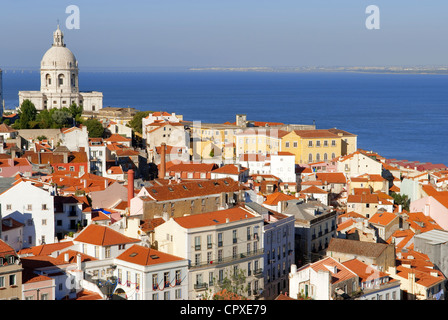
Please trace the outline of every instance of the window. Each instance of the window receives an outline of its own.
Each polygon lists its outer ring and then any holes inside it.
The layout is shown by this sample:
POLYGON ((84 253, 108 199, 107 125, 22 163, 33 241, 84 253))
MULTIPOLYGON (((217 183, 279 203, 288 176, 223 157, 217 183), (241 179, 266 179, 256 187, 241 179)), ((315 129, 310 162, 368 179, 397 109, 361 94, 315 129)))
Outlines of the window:
POLYGON ((42 204, 42 210, 48 210, 47 204, 42 204))
POLYGON ((12 205, 11 204, 7 204, 6 206, 6 210, 12 210, 12 205))
POLYGON ((233 250, 232 256, 233 254, 233 258, 236 259, 237 257, 237 246, 234 246, 232 252, 233 250))
POLYGON ((223 245, 223 235, 222 233, 218 233, 218 247, 222 247, 223 245))
POLYGON ((12 286, 16 285, 16 275, 14 274, 10 275, 9 276, 9 285, 12 286))
POLYGON ((176 289, 175 292, 175 299, 181 299, 182 297, 181 293, 181 289, 176 289))
POLYGON ((293 143, 293 147, 296 148, 298 147, 298 142, 296 141, 294 142, 293 143))
POLYGON ((319 140, 317 141, 316 142, 316 147, 320 147, 320 145, 321 145, 319 140))
POLYGON ((237 230, 233 230, 232 232, 233 236, 233 243, 237 243, 237 230))
POLYGON ((285 147, 288 148, 290 147, 290 143, 289 142, 285 142, 285 147))
POLYGON ((43 226, 47 225, 47 219, 42 219, 42 224, 43 226))
POLYGON ((175 283, 176 285, 180 285, 181 283, 181 270, 176 270, 175 273, 175 283))
POLYGON ((112 247, 108 246, 106 247, 105 248, 105 258, 110 258, 111 256, 111 248, 112 247))
POLYGON ((336 146, 336 141, 334 140, 332 140, 331 144, 332 146, 336 146))
POLYGON ((27 210, 30 211, 32 210, 32 205, 30 204, 27 205, 27 210))
POLYGON ((200 265, 201 258, 201 254, 199 253, 197 254, 195 254, 195 265, 200 265))
POLYGON ((308 143, 308 147, 313 147, 313 141, 309 141, 308 143))
POLYGON ((166 288, 170 286, 170 273, 168 272, 164 272, 164 287, 166 288))
POLYGON ((5 278, 6 277, 2 276, 0 278, 0 288, 6 287, 5 286, 5 278))
POLYGON ((201 237, 199 236, 197 236, 193 239, 195 239, 195 250, 201 250, 201 237))
POLYGON ((208 235, 207 236, 207 249, 211 249, 212 247, 212 235, 210 234, 208 235))
POLYGON ((308 157, 308 161, 309 163, 313 162, 313 155, 310 153, 308 157))
POLYGON ((323 141, 323 146, 326 147, 328 147, 328 141, 326 140, 323 141))
POLYGON ((156 290, 158 287, 158 276, 157 274, 153 274, 152 277, 152 282, 153 290, 156 290))

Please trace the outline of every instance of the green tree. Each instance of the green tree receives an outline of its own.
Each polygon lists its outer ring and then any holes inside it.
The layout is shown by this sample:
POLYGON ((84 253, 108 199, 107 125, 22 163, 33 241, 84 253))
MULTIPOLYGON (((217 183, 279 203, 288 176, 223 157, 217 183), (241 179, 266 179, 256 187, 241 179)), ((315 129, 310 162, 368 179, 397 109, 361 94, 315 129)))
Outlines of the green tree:
POLYGON ((40 111, 36 117, 36 119, 39 125, 39 128, 43 129, 47 129, 52 127, 54 121, 53 120, 51 115, 49 111, 45 109, 45 110, 40 111))
POLYGON ((59 128, 71 126, 73 123, 73 119, 71 114, 65 107, 65 111, 64 109, 59 110, 55 110, 52 114, 51 117, 54 122, 58 127, 59 128))
POLYGON ((153 111, 139 111, 134 115, 133 119, 132 119, 128 122, 128 126, 132 128, 134 132, 138 132, 138 133, 142 134, 142 119, 148 116, 153 111))
POLYGON ((18 113, 19 118, 14 124, 14 128, 19 129, 28 129, 33 127, 36 125, 35 121, 36 119, 37 111, 34 105, 30 100, 27 99, 22 102, 22 104, 18 113))
POLYGON ((225 269, 225 277, 218 281, 214 277, 213 284, 215 289, 215 293, 212 297, 210 292, 205 293, 205 299, 211 299, 215 300, 230 299, 247 300, 248 286, 246 282, 246 271, 238 268, 239 269, 233 270, 229 275, 229 269, 225 269))
POLYGON ((72 116, 73 120, 74 118, 77 124, 82 123, 82 118, 81 118, 83 110, 83 106, 82 105, 78 106, 73 102, 69 108, 68 109, 68 110, 72 116))
POLYGON ((104 129, 102 123, 96 119, 92 118, 87 120, 83 123, 87 128, 87 129, 89 137, 94 138, 102 137, 104 132, 104 129))
POLYGON ((407 195, 403 194, 404 195, 393 192, 392 191, 390 195, 394 198, 394 203, 398 205, 401 205, 403 210, 409 211, 410 204, 410 200, 407 195))

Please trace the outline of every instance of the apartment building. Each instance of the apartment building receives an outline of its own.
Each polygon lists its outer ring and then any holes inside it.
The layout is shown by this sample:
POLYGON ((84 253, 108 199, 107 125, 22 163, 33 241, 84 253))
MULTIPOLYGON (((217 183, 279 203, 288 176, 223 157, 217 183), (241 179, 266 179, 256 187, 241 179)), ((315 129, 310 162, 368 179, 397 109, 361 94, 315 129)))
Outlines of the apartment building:
POLYGON ((291 265, 294 264, 295 251, 294 242, 294 226, 295 218, 269 209, 253 202, 249 202, 245 206, 263 217, 264 222, 263 231, 263 246, 265 255, 263 271, 264 275, 264 288, 263 297, 268 300, 272 300, 280 294, 289 290, 289 274, 291 270, 291 265))
POLYGON ((328 130, 321 129, 317 130, 294 130, 281 137, 281 150, 295 154, 295 164, 308 164, 321 161, 329 161, 342 155, 342 134, 333 133, 328 130))
POLYGON ((234 208, 195 215, 189 215, 177 218, 173 218, 155 228, 155 237, 159 251, 185 258, 189 260, 189 279, 188 300, 211 298, 216 293, 222 290, 227 284, 232 283, 233 276, 237 277, 241 290, 237 293, 252 299, 262 298, 263 286, 263 273, 264 255, 262 234, 263 218, 244 207, 236 207, 234 208))

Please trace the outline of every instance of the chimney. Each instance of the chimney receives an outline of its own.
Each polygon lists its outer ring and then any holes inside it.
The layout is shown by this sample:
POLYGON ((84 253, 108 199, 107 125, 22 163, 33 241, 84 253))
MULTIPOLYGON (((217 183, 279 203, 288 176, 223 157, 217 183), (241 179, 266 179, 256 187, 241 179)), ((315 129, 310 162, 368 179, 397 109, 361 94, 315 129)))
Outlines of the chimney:
POLYGON ((166 145, 167 144, 163 143, 161 145, 161 159, 159 167, 159 179, 164 179, 166 171, 166 145))
POLYGON ((69 262, 69 253, 65 253, 64 256, 64 262, 69 262))
POLYGON ((130 208, 130 203, 132 198, 134 198, 134 171, 131 169, 129 169, 127 173, 128 175, 128 208, 130 208))

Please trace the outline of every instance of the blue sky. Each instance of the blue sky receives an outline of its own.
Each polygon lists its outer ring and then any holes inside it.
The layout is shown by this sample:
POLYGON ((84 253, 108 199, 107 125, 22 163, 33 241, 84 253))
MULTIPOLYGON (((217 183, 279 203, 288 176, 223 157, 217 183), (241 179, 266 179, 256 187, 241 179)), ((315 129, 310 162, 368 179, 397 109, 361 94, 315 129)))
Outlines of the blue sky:
POLYGON ((448 1, 444 0, 311 0, 219 0, 145 0, 110 1, 100 0, 91 1, 39 0, 2 0, 0 7, 0 66, 39 67, 41 57, 51 44, 53 31, 59 18, 67 45, 75 54, 81 67, 164 67, 186 66, 190 67, 223 66, 286 66, 421 65, 448 65, 448 31, 448 1), (66 7, 73 4, 80 8, 80 30, 69 30, 65 29, 66 7), (373 4, 380 8, 380 30, 369 30, 365 27, 366 7, 373 4))

